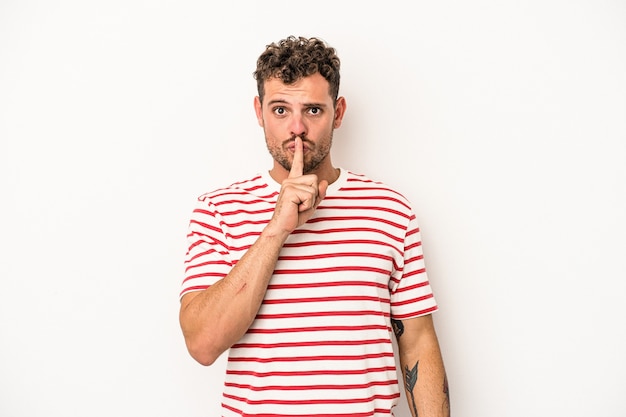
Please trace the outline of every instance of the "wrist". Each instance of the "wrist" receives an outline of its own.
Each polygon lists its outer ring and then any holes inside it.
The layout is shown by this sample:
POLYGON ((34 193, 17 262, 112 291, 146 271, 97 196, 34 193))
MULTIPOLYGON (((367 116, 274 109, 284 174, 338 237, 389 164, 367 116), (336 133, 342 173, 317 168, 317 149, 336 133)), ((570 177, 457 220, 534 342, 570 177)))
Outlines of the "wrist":
POLYGON ((291 231, 286 230, 278 224, 272 219, 263 230, 261 233, 260 238, 275 240, 282 245, 288 237, 290 235, 291 231))

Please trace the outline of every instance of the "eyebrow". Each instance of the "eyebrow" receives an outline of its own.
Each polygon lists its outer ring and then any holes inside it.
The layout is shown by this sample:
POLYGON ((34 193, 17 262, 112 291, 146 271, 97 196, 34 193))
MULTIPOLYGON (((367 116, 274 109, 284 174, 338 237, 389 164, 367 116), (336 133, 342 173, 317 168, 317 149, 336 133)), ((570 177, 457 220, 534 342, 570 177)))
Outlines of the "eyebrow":
MULTIPOLYGON (((267 105, 270 106, 278 104, 289 104, 286 100, 276 99, 275 99, 268 102, 267 105)), ((318 107, 323 108, 327 107, 326 104, 318 103, 316 103, 312 102, 314 103, 304 103, 303 106, 306 107, 318 107)))

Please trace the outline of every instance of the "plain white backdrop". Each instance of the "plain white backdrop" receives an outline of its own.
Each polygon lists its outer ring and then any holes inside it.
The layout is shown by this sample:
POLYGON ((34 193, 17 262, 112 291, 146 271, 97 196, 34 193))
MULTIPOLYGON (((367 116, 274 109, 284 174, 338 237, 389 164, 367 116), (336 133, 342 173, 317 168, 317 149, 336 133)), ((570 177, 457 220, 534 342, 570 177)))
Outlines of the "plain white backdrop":
MULTIPOLYGON (((267 44, 289 35, 320 36, 338 49, 343 64, 341 93, 349 103, 343 126, 335 133, 334 163, 386 182, 401 190, 417 207, 431 280, 441 309, 435 316, 450 383, 452 410, 454 417, 625 416, 624 377, 626 370, 626 265, 626 2, 578 0, 392 2, 220 2, 157 0, 70 1, 0 0, 0 417, 218 416, 224 359, 206 369, 187 355, 178 325, 178 296, 188 218, 197 195, 270 167, 271 162, 253 112, 255 60, 267 44)), ((410 417, 404 404, 397 411, 397 417, 410 417)))

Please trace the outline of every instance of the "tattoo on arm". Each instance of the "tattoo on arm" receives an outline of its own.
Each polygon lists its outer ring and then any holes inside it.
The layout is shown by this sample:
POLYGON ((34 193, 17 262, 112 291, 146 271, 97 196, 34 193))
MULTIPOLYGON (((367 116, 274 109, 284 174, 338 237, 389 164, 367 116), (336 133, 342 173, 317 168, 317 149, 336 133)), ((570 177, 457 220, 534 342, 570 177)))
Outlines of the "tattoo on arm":
POLYGON ((391 319, 391 322, 393 330, 396 336, 396 338, 398 338, 403 334, 404 330, 404 326, 402 321, 400 320, 391 319))
POLYGON ((408 398, 410 407, 412 407, 414 416, 417 417, 418 415, 415 401, 414 390, 415 386, 417 382, 418 374, 418 360, 410 371, 407 365, 404 370, 405 388, 410 397, 408 398))

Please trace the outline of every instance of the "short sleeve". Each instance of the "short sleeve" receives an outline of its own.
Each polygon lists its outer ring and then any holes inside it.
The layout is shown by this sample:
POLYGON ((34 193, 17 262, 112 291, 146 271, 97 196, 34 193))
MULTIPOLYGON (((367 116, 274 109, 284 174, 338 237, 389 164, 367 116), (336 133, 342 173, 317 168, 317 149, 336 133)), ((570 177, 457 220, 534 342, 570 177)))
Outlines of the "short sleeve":
POLYGON ((393 318, 399 320, 412 318, 435 312, 438 307, 428 279, 423 252, 420 230, 415 215, 411 214, 406 232, 404 246, 404 263, 401 276, 399 280, 392 280, 390 287, 391 293, 391 313, 393 318))
POLYGON ((206 289, 227 275, 232 267, 232 263, 225 236, 221 224, 221 217, 215 207, 207 197, 200 197, 195 208, 192 212, 187 234, 187 250, 184 263, 184 277, 181 285, 180 298, 187 293, 206 289))

